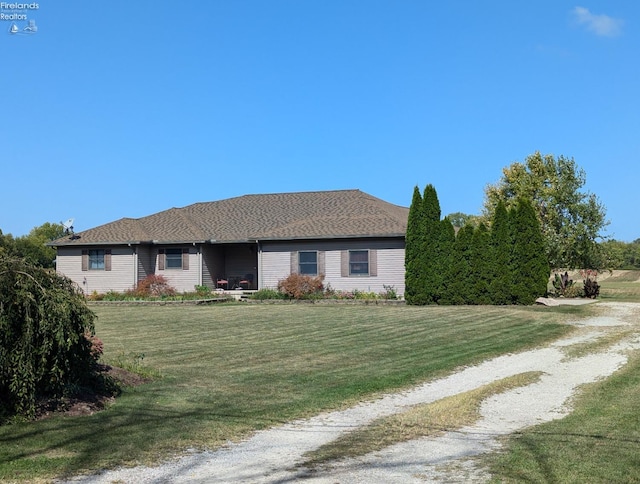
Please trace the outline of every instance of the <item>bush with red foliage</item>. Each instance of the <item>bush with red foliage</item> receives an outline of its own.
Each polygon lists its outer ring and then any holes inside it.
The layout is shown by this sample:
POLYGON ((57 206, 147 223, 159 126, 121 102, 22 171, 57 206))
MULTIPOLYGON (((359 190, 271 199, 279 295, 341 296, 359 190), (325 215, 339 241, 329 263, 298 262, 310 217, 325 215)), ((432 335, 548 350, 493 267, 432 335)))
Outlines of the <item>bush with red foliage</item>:
POLYGON ((100 359, 103 354, 104 350, 104 345, 102 340, 97 337, 89 332, 85 332, 85 338, 91 343, 91 347, 90 352, 91 356, 96 362, 100 359))
POLYGON ((323 281, 324 277, 323 275, 313 276, 295 273, 288 276, 288 277, 278 282, 278 290, 290 298, 297 299, 311 299, 315 297, 322 297, 324 288, 323 281))
POLYGON ((148 276, 143 280, 139 282, 136 288, 128 293, 138 297, 152 297, 173 296, 177 293, 176 289, 169 285, 169 284, 165 277, 161 275, 152 274, 148 276))

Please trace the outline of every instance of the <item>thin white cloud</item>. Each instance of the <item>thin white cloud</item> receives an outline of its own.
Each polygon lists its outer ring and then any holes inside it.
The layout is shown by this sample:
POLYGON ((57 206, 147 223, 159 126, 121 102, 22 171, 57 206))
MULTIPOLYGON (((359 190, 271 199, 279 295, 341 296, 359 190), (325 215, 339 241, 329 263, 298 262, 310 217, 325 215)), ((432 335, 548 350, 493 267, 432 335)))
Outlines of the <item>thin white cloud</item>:
POLYGON ((577 23, 586 27, 586 29, 594 33, 599 36, 616 36, 621 34, 623 21, 603 14, 593 14, 587 8, 576 6, 572 11, 573 18, 577 23))

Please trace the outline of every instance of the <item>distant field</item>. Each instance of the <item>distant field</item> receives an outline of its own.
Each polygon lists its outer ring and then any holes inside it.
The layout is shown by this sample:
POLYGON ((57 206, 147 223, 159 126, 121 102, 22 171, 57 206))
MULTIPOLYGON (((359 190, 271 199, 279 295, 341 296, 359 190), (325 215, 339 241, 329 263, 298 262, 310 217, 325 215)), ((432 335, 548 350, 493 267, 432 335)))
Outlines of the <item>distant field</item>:
POLYGON ((640 271, 635 270, 633 271, 614 271, 611 273, 604 272, 598 279, 601 286, 601 299, 606 300, 614 299, 617 300, 633 302, 635 301, 640 302, 640 271))
POLYGON ((573 328, 560 323, 568 317, 575 318, 590 311, 588 307, 440 307, 285 305, 250 305, 238 303, 215 306, 161 306, 157 307, 97 306, 97 334, 105 343, 105 359, 163 375, 152 383, 128 389, 108 410, 86 417, 56 417, 44 421, 0 427, 0 481, 50 479, 57 476, 129 464, 153 462, 189 448, 214 448, 254 431, 325 410, 339 408, 384 392, 403 388, 494 356, 536 346, 568 333, 573 328))

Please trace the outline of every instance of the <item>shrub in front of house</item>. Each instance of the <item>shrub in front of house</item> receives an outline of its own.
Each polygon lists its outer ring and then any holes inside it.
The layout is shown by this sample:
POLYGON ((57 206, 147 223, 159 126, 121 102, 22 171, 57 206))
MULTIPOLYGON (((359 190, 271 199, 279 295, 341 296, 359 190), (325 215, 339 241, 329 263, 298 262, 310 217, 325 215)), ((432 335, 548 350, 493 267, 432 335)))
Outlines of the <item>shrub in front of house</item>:
POLYGON ((128 295, 141 298, 175 296, 177 293, 176 289, 170 285, 164 276, 153 274, 148 276, 137 284, 136 288, 127 292, 128 295))
POLYGON ((289 298, 296 299, 305 299, 322 298, 324 290, 323 275, 315 276, 293 273, 278 282, 278 291, 279 291, 289 298))
POLYGON ((285 294, 275 289, 269 288, 265 288, 259 290, 255 292, 251 295, 251 299, 262 300, 285 299, 285 294))

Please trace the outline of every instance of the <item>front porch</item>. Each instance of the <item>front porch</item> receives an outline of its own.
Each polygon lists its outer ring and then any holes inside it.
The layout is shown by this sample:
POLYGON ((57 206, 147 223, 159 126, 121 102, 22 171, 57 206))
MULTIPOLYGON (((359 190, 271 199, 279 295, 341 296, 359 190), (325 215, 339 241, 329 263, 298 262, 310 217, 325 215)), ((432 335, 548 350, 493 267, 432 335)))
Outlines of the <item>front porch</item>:
POLYGON ((236 244, 216 244, 206 247, 203 254, 203 283, 216 291, 222 290, 234 295, 236 291, 254 291, 258 289, 258 255, 257 244, 244 243, 236 244))
POLYGON ((257 290, 234 289, 230 290, 216 289, 214 293, 221 296, 233 299, 236 301, 241 301, 249 299, 257 290))

